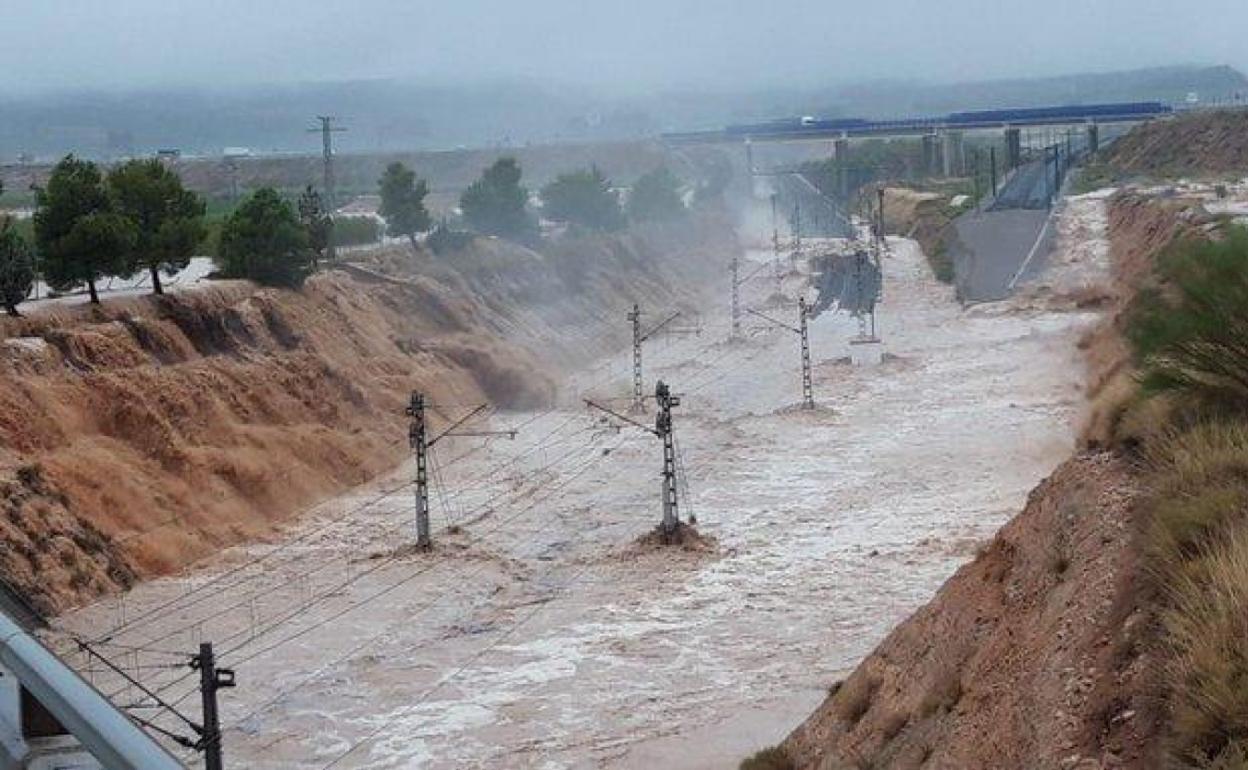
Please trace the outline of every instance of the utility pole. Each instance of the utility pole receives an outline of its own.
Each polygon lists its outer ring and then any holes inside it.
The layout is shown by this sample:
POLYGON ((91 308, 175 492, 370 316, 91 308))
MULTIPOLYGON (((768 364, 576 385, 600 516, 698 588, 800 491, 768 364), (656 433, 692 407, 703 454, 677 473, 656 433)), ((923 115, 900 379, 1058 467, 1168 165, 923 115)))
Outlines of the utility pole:
POLYGON ((233 670, 217 668, 212 643, 203 641, 200 646, 200 653, 193 657, 191 667, 200 671, 200 685, 203 713, 203 722, 201 736, 199 743, 204 753, 206 770, 223 770, 222 747, 217 694, 220 689, 235 687, 235 678, 233 670))
POLYGON ((973 168, 973 187, 975 203, 975 208, 978 209, 981 197, 980 162, 979 152, 977 148, 972 148, 971 153, 973 168))
POLYGON ((346 128, 333 125, 337 118, 333 116, 315 116, 320 123, 320 128, 307 129, 311 132, 320 132, 322 136, 323 154, 323 190, 327 210, 332 213, 336 208, 335 184, 333 164, 334 156, 332 142, 332 134, 348 131, 346 128))
POLYGON ((411 419, 409 426, 409 444, 416 454, 416 474, 415 495, 417 542, 416 547, 424 551, 432 548, 428 479, 428 460, 430 450, 442 439, 449 436, 470 437, 503 436, 514 440, 519 431, 513 430, 491 431, 457 431, 461 426, 487 409, 487 404, 478 405, 433 438, 428 438, 426 410, 429 405, 421 393, 412 392, 405 412, 411 419))
POLYGON ((658 405, 658 413, 656 417, 656 432, 663 443, 664 457, 663 476, 663 495, 662 524, 665 540, 670 542, 679 525, 677 491, 676 464, 672 416, 672 407, 680 405, 680 397, 672 395, 668 386, 661 379, 656 386, 656 401, 658 405))
POLYGON ((416 452, 415 512, 417 539, 416 545, 418 549, 427 550, 432 546, 429 513, 428 479, 427 464, 428 448, 425 413, 425 404, 423 394, 412 392, 406 413, 411 419, 409 427, 409 445, 416 452))
POLYGON ((800 297, 798 305, 799 313, 799 325, 795 327, 770 317, 753 309, 746 309, 752 314, 780 328, 785 329, 799 335, 801 343, 801 348, 803 409, 813 410, 815 406, 813 395, 813 381, 808 330, 809 307, 805 301, 804 297, 800 297))
MULTIPOLYGON (((673 321, 680 317, 680 312, 674 313, 650 330, 643 333, 641 329, 641 319, 642 315, 639 305, 635 303, 632 310, 627 316, 632 326, 633 348, 633 399, 631 411, 637 413, 645 411, 643 391, 642 345, 646 341, 665 328, 673 321)), ((676 329, 673 333, 684 333, 692 331, 700 334, 700 329, 695 330, 687 329, 676 329)))
POLYGON ((656 384, 655 395, 658 411, 653 428, 616 412, 589 399, 584 399, 587 406, 601 411, 658 437, 663 444, 662 507, 661 529, 664 543, 672 543, 680 526, 677 487, 677 466, 672 409, 680 405, 680 397, 672 394, 669 386, 661 380, 656 384))
POLYGON ((800 254, 802 237, 802 223, 800 202, 794 202, 793 222, 794 238, 793 253, 795 257, 799 252, 800 254))
POLYGON ((633 355, 633 400, 631 410, 636 413, 644 411, 642 388, 642 355, 641 314, 639 305, 635 303, 632 310, 627 317, 632 325, 633 355))
POLYGON ((995 145, 990 147, 991 178, 992 188, 992 193, 995 201, 998 191, 997 161, 997 157, 995 145))
POLYGON ((803 408, 812 411, 815 407, 813 396, 813 382, 811 368, 811 361, 808 332, 808 320, 809 310, 804 297, 799 297, 799 310, 802 368, 803 404, 803 408))
POLYGON ((777 196, 774 192, 770 197, 771 203, 772 220, 773 226, 773 236, 772 240, 773 250, 773 259, 778 259, 779 246, 778 227, 777 196))
POLYGON ((882 184, 877 190, 878 204, 878 223, 876 232, 878 244, 882 245, 885 238, 885 189, 882 184))
POLYGON ((732 333, 731 335, 733 339, 739 338, 740 334, 740 291, 739 268, 739 258, 735 255, 731 262, 731 278, 732 282, 731 293, 731 311, 732 333))

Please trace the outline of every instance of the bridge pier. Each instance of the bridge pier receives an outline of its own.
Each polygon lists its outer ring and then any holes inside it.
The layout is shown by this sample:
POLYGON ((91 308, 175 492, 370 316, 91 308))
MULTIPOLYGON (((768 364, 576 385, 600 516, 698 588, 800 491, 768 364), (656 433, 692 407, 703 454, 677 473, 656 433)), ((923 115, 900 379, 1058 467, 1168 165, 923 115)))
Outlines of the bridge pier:
POLYGON ((924 176, 933 176, 938 173, 939 161, 940 151, 939 153, 938 136, 934 133, 922 135, 922 172, 924 176))
POLYGON ((1005 130, 1005 138, 1006 166, 1007 170, 1012 170, 1017 168, 1021 165, 1022 153, 1021 131, 1019 128, 1007 127, 1005 130))
POLYGON ((834 141, 834 156, 837 162, 838 172, 838 187, 841 200, 845 200, 849 197, 850 179, 850 170, 847 164, 850 158, 850 141, 847 135, 843 135, 834 141))
POLYGON ((1089 153, 1093 154, 1099 151, 1099 124, 1093 122, 1088 124, 1086 128, 1087 134, 1087 144, 1089 153))
POLYGON ((943 170, 944 176, 949 177, 961 176, 965 169, 963 135, 962 131, 945 131, 943 135, 943 170))

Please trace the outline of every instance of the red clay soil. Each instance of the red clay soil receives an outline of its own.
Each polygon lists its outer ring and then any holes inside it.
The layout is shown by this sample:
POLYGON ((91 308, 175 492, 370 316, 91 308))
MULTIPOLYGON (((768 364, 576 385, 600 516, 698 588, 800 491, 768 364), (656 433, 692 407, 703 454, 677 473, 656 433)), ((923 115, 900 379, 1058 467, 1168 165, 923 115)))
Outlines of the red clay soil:
POLYGON ((167 573, 242 540, 271 536, 280 524, 308 506, 394 467, 408 452, 403 408, 412 389, 449 403, 486 402, 505 409, 548 405, 555 397, 558 365, 623 342, 627 324, 606 325, 634 301, 674 304, 702 286, 736 245, 729 231, 708 225, 702 233, 653 232, 612 242, 601 250, 602 264, 579 268, 578 279, 564 278, 561 261, 489 239, 447 261, 401 249, 374 259, 374 266, 389 264, 402 278, 369 280, 368 273, 324 272, 296 293, 231 282, 168 296, 107 300, 102 308, 52 308, 0 324, 0 577, 44 613, 54 613, 95 596, 125 588, 137 579, 167 573), (559 356, 547 356, 548 341, 569 327, 597 334, 593 345, 562 344, 559 356), (627 294, 598 274, 631 272, 639 278, 627 294))
POLYGON ((1011 769, 1157 767, 1154 666, 1144 641, 1149 637, 1144 581, 1138 560, 1133 508, 1138 494, 1137 484, 1123 462, 1108 453, 1093 453, 1071 459, 1032 493, 1025 509, 943 587, 933 601, 896 629, 784 744, 799 770, 836 770, 843 768, 1011 769))
MULTIPOLYGON (((1144 482, 1125 453, 1088 450, 1068 461, 1031 493, 1026 508, 944 586, 929 604, 893 631, 783 744, 798 770, 916 768, 960 770, 1103 768, 1161 768, 1164 700, 1154 614, 1157 596, 1142 561, 1140 501, 1144 482)), ((1154 259, 1174 238, 1210 235, 1214 222, 1191 201, 1164 201, 1128 194, 1110 202, 1112 282, 1105 321, 1082 342, 1090 368, 1089 395, 1097 401, 1083 442, 1088 446, 1109 445, 1116 429, 1109 411, 1122 408, 1109 391, 1131 375, 1131 362, 1122 334, 1129 302, 1152 278, 1154 259)))
POLYGON ((1220 176, 1248 172, 1248 110, 1219 110, 1198 112, 1141 125, 1111 145, 1103 159, 1118 173, 1154 177, 1195 176, 1220 176))

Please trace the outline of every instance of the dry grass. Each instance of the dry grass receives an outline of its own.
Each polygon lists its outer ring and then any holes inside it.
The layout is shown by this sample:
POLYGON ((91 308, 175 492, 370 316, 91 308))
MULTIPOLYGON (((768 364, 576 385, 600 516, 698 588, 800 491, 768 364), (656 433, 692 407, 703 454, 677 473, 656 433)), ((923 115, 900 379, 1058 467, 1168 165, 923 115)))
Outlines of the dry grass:
POLYGON ((838 716, 851 728, 856 725, 870 709, 875 695, 880 684, 877 678, 863 676, 858 676, 850 678, 840 690, 837 696, 835 707, 838 716))
POLYGON ((1202 563, 1201 577, 1180 576, 1170 585, 1171 604, 1162 617, 1171 653, 1166 674, 1171 688, 1173 751, 1192 767, 1242 768, 1248 748, 1248 531, 1240 529, 1196 558, 1202 563))
POLYGON ((1169 400, 1162 396, 1147 398, 1141 395, 1134 372, 1124 368, 1109 378, 1093 393, 1080 433, 1081 444, 1090 448, 1137 446, 1163 434, 1172 423, 1169 400))
POLYGON ((763 749, 740 763, 739 770, 795 770, 796 766, 794 762, 783 747, 778 746, 763 749))
POLYGON ((1145 543, 1150 568, 1165 597, 1162 619, 1166 649, 1165 677, 1170 697, 1170 749, 1180 767, 1231 770, 1247 768, 1248 736, 1248 425, 1236 419, 1203 423, 1153 443, 1145 453, 1155 474, 1145 543))
POLYGON ((1229 526, 1243 522, 1248 505, 1248 424, 1235 422, 1205 422, 1151 444, 1145 453, 1154 474, 1152 499, 1148 527, 1147 550, 1153 567, 1163 578, 1183 570, 1183 565, 1204 548, 1219 541, 1229 526))

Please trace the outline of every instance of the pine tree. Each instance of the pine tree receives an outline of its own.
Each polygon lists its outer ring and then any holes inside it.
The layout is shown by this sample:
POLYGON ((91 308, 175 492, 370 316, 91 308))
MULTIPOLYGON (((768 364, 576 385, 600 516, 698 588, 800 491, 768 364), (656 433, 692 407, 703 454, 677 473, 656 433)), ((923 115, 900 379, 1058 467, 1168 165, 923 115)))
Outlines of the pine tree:
POLYGON ((34 259, 33 252, 29 244, 14 227, 12 218, 7 217, 0 221, 0 301, 7 312, 13 316, 19 316, 17 306, 29 297, 34 281, 34 259))
POLYGON ((217 263, 225 277, 250 279, 265 285, 299 287, 312 271, 314 258, 307 234, 290 205, 273 188, 261 188, 248 197, 229 218, 223 226, 217 263))
POLYGON ((428 194, 428 186, 425 180, 417 178, 414 172, 401 163, 396 162, 389 165, 379 183, 381 202, 379 214, 386 222, 388 233, 397 236, 406 236, 415 249, 417 234, 431 228, 432 221, 423 201, 428 194))
POLYGON ((154 294, 162 294, 161 272, 172 275, 187 266, 194 251, 207 234, 204 223, 205 205, 198 195, 184 188, 180 178, 156 159, 129 161, 114 169, 107 177, 107 188, 116 212, 127 219, 133 227, 135 235, 134 247, 127 257, 127 268, 129 272, 149 271, 154 294))
POLYGON ((130 221, 115 212, 99 170, 93 163, 77 159, 71 153, 54 167, 46 187, 36 190, 36 210, 33 221, 37 247, 41 257, 44 278, 53 289, 64 292, 86 283, 92 304, 99 304, 96 282, 107 275, 131 276, 127 258, 138 239, 130 221))
POLYGON ((536 221, 527 210, 528 192, 520 183, 522 172, 518 163, 514 158, 501 158, 483 172, 482 177, 470 185, 461 196, 461 208, 466 224, 476 232, 524 241, 533 239, 537 233, 536 221))

